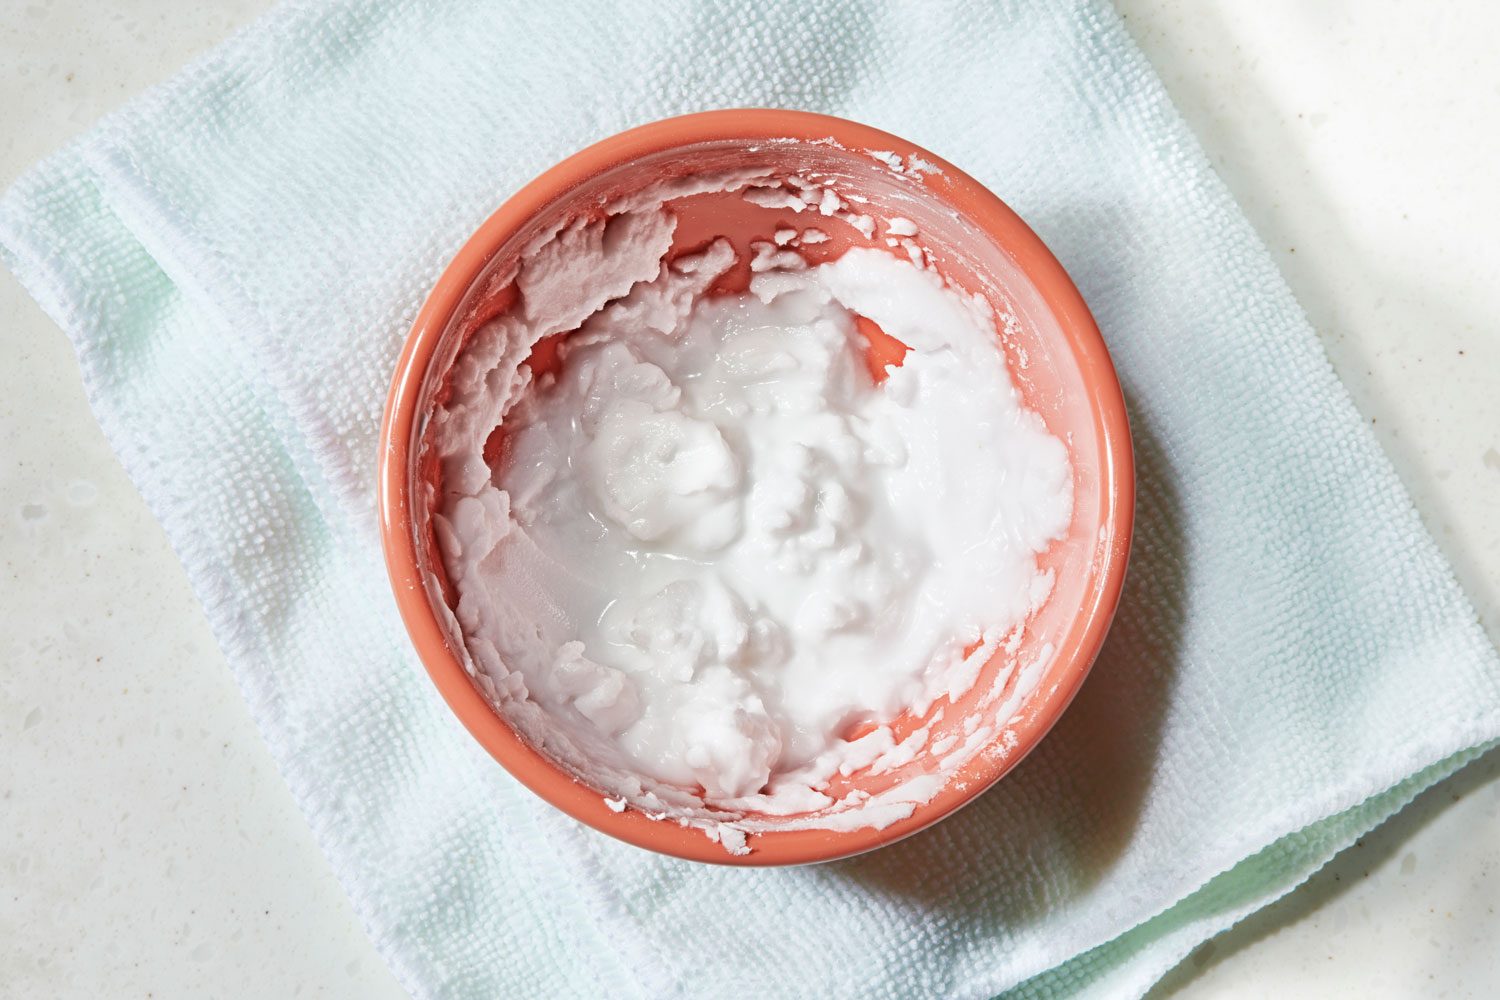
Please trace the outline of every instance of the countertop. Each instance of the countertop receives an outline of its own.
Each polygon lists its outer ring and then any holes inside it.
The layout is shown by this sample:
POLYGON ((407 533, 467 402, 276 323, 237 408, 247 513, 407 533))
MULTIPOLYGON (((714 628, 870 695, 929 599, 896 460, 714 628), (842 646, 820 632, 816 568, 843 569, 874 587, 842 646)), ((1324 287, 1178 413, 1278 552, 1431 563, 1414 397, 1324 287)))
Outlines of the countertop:
MULTIPOLYGON (((169 546, 93 424, 66 339, 5 272, 0 278, 0 442, 0 586, 5 664, 0 680, 0 997, 398 997, 402 993, 364 935, 258 737, 169 546)), ((1500 64, 1492 53, 1500 9, 1477 0, 1444 4, 1121 0, 1126 22, 1274 256, 1494 637, 1500 637, 1500 247, 1500 188, 1492 180, 1500 154, 1500 64)), ((1430 792, 1284 900, 1195 952, 1154 994, 1181 997, 1493 996, 1500 987, 1500 757, 1493 753, 1430 792)), ((17 1, 0 10, 0 184, 254 17, 266 0, 195 3, 184 0, 17 1)))

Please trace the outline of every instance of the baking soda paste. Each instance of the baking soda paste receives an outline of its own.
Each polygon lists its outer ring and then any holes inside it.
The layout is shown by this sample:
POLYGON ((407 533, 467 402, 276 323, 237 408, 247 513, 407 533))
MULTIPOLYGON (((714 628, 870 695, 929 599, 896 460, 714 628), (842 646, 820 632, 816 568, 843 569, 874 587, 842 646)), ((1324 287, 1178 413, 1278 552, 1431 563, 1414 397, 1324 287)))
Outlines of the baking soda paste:
MULTIPOLYGON (((428 439, 443 464, 434 520, 470 669, 495 708, 530 741, 609 797, 609 805, 697 826, 732 851, 744 851, 744 834, 775 825, 841 828, 886 824, 907 815, 976 749, 973 745, 925 747, 926 729, 898 743, 887 724, 964 693, 996 650, 1016 638, 1053 583, 1036 558, 1070 523, 1073 478, 1066 450, 1014 390, 987 306, 947 287, 924 262, 908 220, 888 223, 890 250, 858 248, 811 267, 796 248, 826 238, 816 227, 782 229, 756 249, 748 291, 712 296, 706 291, 736 260, 727 240, 668 261, 675 219, 659 200, 638 196, 602 220, 575 223, 536 240, 514 274, 518 303, 478 332, 460 354, 428 439), (900 766, 922 751, 944 756, 935 780, 885 796, 829 794, 831 777, 900 766), (899 366, 871 370, 861 316, 909 348, 899 366), (556 371, 537 378, 523 362, 541 338, 567 331, 556 371)), ((751 201, 845 212, 837 193, 734 177, 697 180, 701 188, 744 186, 751 201)))

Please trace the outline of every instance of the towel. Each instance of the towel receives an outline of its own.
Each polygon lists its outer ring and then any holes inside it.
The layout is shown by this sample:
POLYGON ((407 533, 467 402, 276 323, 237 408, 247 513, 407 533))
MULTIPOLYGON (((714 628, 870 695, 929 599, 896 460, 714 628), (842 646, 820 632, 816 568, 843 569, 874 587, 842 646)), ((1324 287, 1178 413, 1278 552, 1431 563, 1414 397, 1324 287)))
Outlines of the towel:
POLYGON ((266 741, 376 946, 415 997, 961 997, 1138 995, 1198 943, 1291 889, 1346 844, 1500 736, 1500 666, 1472 611, 1271 262, 1109 6, 1091 0, 924 3, 488 2, 333 0, 285 5, 28 173, 0 201, 3 259, 72 340, 96 417, 180 556, 266 741), (1139 519, 1127 589, 1112 634, 1078 700, 1034 754, 975 804, 911 840, 848 861, 788 870, 734 870, 658 857, 582 828, 521 789, 457 724, 420 668, 395 612, 379 553, 373 505, 378 426, 393 362, 411 320, 441 268, 482 219, 529 178, 589 142, 642 122, 690 110, 753 105, 804 108, 854 118, 905 136, 960 165, 1020 211, 1070 270, 1104 329, 1130 404, 1139 465, 1139 519))

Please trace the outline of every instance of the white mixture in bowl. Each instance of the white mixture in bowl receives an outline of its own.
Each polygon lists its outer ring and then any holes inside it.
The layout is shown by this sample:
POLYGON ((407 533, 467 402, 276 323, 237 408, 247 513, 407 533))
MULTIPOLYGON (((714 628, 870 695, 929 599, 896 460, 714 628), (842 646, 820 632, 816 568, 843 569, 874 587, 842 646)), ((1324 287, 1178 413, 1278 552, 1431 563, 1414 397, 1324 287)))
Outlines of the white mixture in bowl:
MULTIPOLYGON (((726 240, 668 262, 675 219, 659 202, 637 197, 603 220, 576 223, 536 241, 515 274, 518 302, 464 345, 428 438, 444 470, 435 523, 472 671, 499 712, 529 740, 623 807, 699 826, 732 850, 778 815, 811 826, 881 825, 912 811, 913 793, 882 812, 864 793, 830 794, 831 778, 905 764, 927 736, 896 742, 888 723, 964 693, 996 650, 1011 643, 1052 587, 1036 556, 1069 527, 1073 481, 1066 450, 1013 389, 992 317, 983 303, 947 288, 916 253, 853 248, 832 262, 809 267, 795 245, 823 239, 819 229, 785 230, 757 248, 747 292, 707 295, 736 257, 726 240), (860 316, 909 348, 899 365, 871 371, 860 316), (534 378, 524 362, 540 339, 564 332, 557 371, 534 378)), ((810 186, 728 178, 698 184, 749 187, 750 199, 806 197, 810 186)), ((911 224, 893 219, 888 232, 909 238, 911 224)))

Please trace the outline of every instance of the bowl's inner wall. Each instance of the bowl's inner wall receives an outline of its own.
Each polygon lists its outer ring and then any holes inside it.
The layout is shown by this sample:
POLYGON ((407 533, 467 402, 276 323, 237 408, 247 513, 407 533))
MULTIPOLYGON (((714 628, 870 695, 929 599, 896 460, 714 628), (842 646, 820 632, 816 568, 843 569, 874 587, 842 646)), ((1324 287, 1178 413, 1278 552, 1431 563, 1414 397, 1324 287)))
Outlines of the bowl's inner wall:
MULTIPOLYGON (((869 200, 849 204, 877 220, 875 236, 868 239, 847 223, 814 213, 752 206, 737 194, 700 195, 670 204, 680 219, 672 253, 693 251, 715 236, 726 236, 747 258, 749 241, 769 239, 776 228, 820 228, 832 239, 803 250, 813 264, 836 256, 853 245, 888 249, 883 236, 889 219, 902 216, 916 223, 919 241, 949 284, 986 298, 996 314, 997 336, 1005 353, 1013 382, 1027 404, 1067 446, 1074 473, 1074 512, 1067 536, 1053 543, 1038 561, 1055 576, 1053 593, 1031 622, 1016 656, 1022 664, 1051 657, 1018 719, 1047 702, 1048 692, 1073 672, 1072 656, 1084 626, 1081 610, 1097 600, 1105 544, 1100 524, 1108 501, 1100 475, 1107 457, 1101 423, 1081 369, 1083 349, 1069 338, 1014 254, 968 219, 942 174, 909 175, 895 172, 871 156, 831 145, 770 140, 758 143, 734 141, 704 143, 633 160, 598 173, 559 196, 501 243, 465 296, 436 349, 418 403, 412 454, 413 533, 419 566, 435 608, 451 599, 431 526, 431 506, 441 492, 434 463, 421 457, 430 414, 446 390, 446 375, 465 340, 514 294, 508 282, 525 247, 564 220, 600 216, 613 200, 672 177, 762 166, 775 175, 813 174, 843 195, 855 194, 869 200)), ((939 708, 945 711, 929 737, 929 745, 952 733, 962 739, 962 723, 1009 662, 1002 653, 987 667, 972 690, 951 707, 941 700, 925 718, 903 717, 895 727, 898 738, 924 724, 939 708)), ((882 776, 854 775, 849 783, 874 793, 938 766, 935 758, 920 754, 911 764, 882 776)), ((1005 770, 1004 751, 998 742, 954 775, 959 782, 991 781, 1005 770)), ((461 660, 462 638, 448 634, 447 643, 461 660)))

